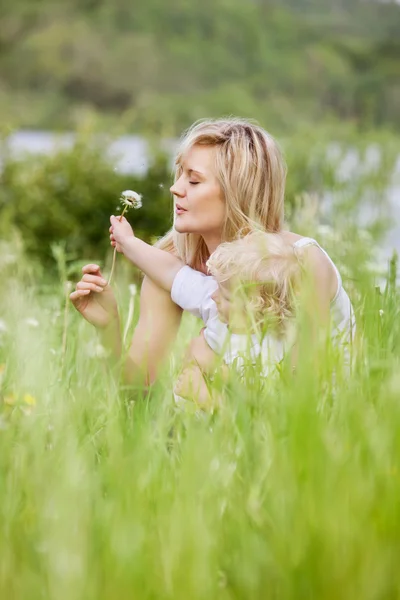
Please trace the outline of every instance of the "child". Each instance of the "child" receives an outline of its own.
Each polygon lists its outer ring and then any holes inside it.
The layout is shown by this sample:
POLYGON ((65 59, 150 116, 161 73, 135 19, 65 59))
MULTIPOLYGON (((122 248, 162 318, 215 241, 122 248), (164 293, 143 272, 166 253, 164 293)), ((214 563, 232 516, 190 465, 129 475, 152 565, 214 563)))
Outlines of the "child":
POLYGON ((168 291, 176 304, 203 320, 205 327, 198 338, 192 341, 182 372, 174 389, 175 395, 183 397, 194 397, 201 406, 209 405, 212 401, 203 374, 213 374, 219 354, 226 366, 233 364, 242 373, 247 361, 254 363, 259 360, 263 376, 267 376, 283 358, 287 349, 292 344, 289 324, 293 321, 295 309, 295 292, 300 282, 301 272, 300 264, 293 246, 284 242, 280 235, 254 231, 235 241, 221 244, 208 260, 207 266, 211 275, 207 276, 182 263, 180 259, 169 253, 149 245, 135 237, 129 223, 124 219, 120 222, 117 218, 111 217, 110 237, 112 245, 159 285, 168 291), (267 322, 267 332, 263 331, 267 322))

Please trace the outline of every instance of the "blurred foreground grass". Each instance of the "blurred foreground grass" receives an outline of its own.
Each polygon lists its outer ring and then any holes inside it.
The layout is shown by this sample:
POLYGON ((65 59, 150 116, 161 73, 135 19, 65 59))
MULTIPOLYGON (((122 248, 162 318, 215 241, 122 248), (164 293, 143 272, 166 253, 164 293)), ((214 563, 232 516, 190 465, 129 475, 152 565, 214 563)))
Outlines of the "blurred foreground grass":
MULTIPOLYGON (((119 391, 108 375, 94 331, 69 307, 65 314, 63 281, 44 285, 40 268, 15 248, 2 247, 0 267, 0 362, 1 366, 0 441, 0 598, 109 600, 117 598, 244 598, 388 599, 400 597, 398 562, 400 547, 400 370, 400 316, 394 261, 379 291, 373 272, 368 268, 367 253, 355 236, 349 236, 346 248, 346 287, 352 296, 358 321, 356 365, 352 377, 338 382, 332 392, 332 365, 326 357, 305 355, 297 380, 282 380, 263 389, 234 385, 219 413, 199 416, 174 406, 170 386, 184 343, 199 328, 193 319, 185 320, 173 359, 147 397, 139 389, 130 394, 119 391), (68 333, 63 352, 64 323, 68 333)), ((119 263, 118 291, 124 316, 128 313, 129 291, 119 263)), ((329 239, 318 239, 329 248, 329 239)))

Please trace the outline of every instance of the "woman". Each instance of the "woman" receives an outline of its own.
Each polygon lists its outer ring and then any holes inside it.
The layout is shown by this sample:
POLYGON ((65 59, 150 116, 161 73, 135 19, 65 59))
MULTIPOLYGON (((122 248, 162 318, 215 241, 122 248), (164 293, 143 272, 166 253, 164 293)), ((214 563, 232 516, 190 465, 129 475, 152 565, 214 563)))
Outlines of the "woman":
MULTIPOLYGON (((303 236, 284 230, 284 195, 286 172, 284 161, 276 141, 261 127, 243 119, 230 118, 215 120, 205 120, 194 124, 182 138, 177 157, 175 181, 171 188, 174 199, 175 213, 173 229, 158 243, 160 247, 178 255, 185 263, 202 272, 206 272, 206 261, 221 242, 233 240, 240 233, 248 232, 256 226, 270 232, 279 232, 285 242, 298 245, 303 236)), ((145 276, 142 286, 140 301, 140 316, 124 366, 124 378, 128 384, 138 380, 148 384, 155 380, 158 369, 167 355, 177 333, 181 318, 181 309, 173 303, 169 294, 145 276)), ((76 309, 99 330, 103 346, 110 350, 110 357, 118 364, 121 354, 120 322, 117 304, 112 290, 103 277, 98 265, 90 264, 83 267, 83 277, 70 297, 76 309)), ((340 277, 331 260, 315 243, 306 243, 303 251, 315 286, 312 310, 314 321, 318 325, 330 322, 331 301, 337 300, 341 287, 340 277)))

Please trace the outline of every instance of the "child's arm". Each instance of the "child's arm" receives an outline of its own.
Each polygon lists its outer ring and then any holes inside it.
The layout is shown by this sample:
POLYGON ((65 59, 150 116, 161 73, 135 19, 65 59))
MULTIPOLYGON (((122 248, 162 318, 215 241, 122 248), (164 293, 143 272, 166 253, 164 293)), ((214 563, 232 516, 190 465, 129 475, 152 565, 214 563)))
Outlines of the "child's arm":
POLYGON ((111 244, 116 247, 117 251, 122 253, 160 287, 170 292, 175 277, 184 264, 181 260, 170 253, 150 245, 135 237, 132 228, 124 216, 120 222, 119 217, 111 216, 110 219, 111 224, 110 233, 111 244))
MULTIPOLYGON (((174 387, 174 392, 183 398, 192 400, 203 409, 212 408, 221 403, 221 395, 207 385, 204 375, 213 373, 217 364, 218 355, 208 346, 203 334, 204 329, 197 338, 193 339, 188 349, 185 359, 185 363, 174 387)), ((220 372, 225 380, 227 367, 223 365, 220 372)))
POLYGON ((180 374, 174 386, 174 393, 182 398, 186 400, 192 400, 202 408, 206 408, 212 405, 212 398, 203 374, 200 368, 194 365, 192 365, 185 368, 180 374))
POLYGON ((215 369, 218 363, 218 355, 209 347, 204 336, 205 327, 200 331, 200 335, 192 340, 188 347, 184 361, 184 365, 195 365, 201 369, 204 373, 211 374, 215 369))

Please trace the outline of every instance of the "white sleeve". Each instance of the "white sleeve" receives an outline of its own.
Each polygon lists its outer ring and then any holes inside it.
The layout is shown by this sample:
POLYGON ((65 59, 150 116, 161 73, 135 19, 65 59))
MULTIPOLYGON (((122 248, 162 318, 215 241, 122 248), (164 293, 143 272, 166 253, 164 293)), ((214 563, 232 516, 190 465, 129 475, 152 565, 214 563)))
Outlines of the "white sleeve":
POLYGON ((180 269, 174 279, 171 290, 171 297, 174 302, 183 309, 189 312, 195 316, 204 320, 205 315, 204 306, 210 303, 211 294, 215 291, 217 284, 213 278, 193 269, 186 265, 180 269))
POLYGON ((204 337, 206 341, 212 350, 218 354, 222 354, 224 350, 228 337, 229 332, 228 331, 227 325, 221 322, 216 315, 208 321, 207 326, 203 331, 204 337))

